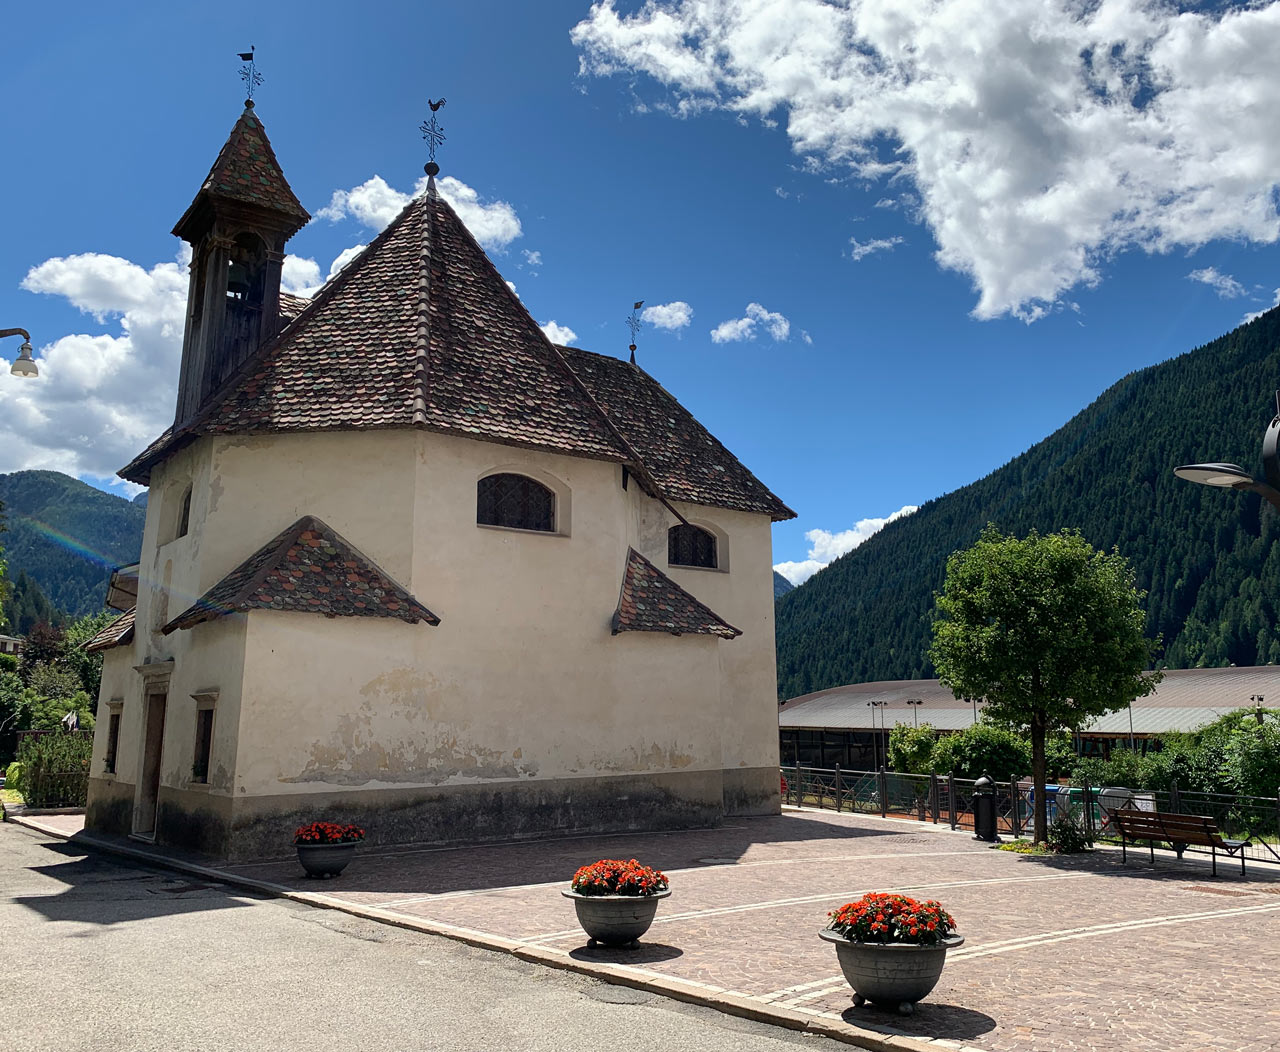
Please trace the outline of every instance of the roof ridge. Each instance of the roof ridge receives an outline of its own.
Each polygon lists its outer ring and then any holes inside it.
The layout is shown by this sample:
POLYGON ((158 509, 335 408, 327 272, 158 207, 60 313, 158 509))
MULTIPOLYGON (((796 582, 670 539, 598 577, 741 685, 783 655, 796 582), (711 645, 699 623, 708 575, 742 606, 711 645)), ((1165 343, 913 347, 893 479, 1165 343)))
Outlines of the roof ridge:
POLYGON ((438 199, 434 176, 428 175, 421 239, 419 286, 420 297, 418 327, 414 361, 414 390, 412 404, 412 423, 416 426, 428 426, 428 391, 430 379, 431 330, 430 317, 432 285, 431 269, 432 251, 435 229, 435 209, 433 205, 438 199))

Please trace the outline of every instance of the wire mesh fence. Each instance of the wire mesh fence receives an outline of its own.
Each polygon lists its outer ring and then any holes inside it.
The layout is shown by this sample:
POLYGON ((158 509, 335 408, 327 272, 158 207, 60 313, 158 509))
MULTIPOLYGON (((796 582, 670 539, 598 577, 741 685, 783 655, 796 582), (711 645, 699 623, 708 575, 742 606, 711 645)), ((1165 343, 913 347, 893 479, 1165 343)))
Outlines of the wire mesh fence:
MULTIPOLYGON (((1214 821, 1224 838, 1249 841, 1243 852, 1248 860, 1280 863, 1280 798, 1179 791, 1175 782, 1168 790, 1157 791, 1048 785, 1044 796, 1048 824, 1068 820, 1081 824, 1091 841, 1120 842, 1110 819, 1111 812, 1119 807, 1208 817, 1214 821)), ((975 780, 946 775, 915 775, 886 771, 827 769, 794 765, 781 767, 783 800, 788 804, 908 819, 960 829, 974 829, 975 780)), ((1029 835, 1034 823, 1035 798, 1031 780, 1011 778, 993 783, 998 834, 1016 837, 1029 835)), ((1209 854, 1209 847, 1186 846, 1188 852, 1209 854)))

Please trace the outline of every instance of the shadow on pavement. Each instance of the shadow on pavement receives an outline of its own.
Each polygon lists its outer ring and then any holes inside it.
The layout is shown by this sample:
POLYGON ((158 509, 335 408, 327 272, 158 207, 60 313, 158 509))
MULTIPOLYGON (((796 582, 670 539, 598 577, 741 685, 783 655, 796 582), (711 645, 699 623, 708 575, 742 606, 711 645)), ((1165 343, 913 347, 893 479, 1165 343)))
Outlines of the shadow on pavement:
MULTIPOLYGON (((666 871, 737 862, 753 847, 776 844, 785 846, 827 841, 867 844, 883 838, 901 838, 911 830, 856 827, 811 814, 732 819, 724 826, 698 830, 628 834, 608 834, 455 846, 395 845, 362 848, 334 892, 407 896, 483 890, 570 880, 577 868, 601 858, 633 858, 666 871)), ((218 866, 238 875, 281 884, 300 890, 317 890, 316 883, 305 880, 295 860, 218 866)))
POLYGON ((582 946, 569 952, 569 956, 576 960, 597 963, 605 963, 635 965, 647 965, 675 959, 683 956, 683 951, 677 947, 660 943, 641 942, 635 949, 582 946))
POLYGON ((133 863, 115 860, 98 852, 88 852, 72 843, 52 842, 41 845, 46 851, 64 860, 29 867, 29 871, 60 882, 66 889, 56 894, 15 896, 11 901, 43 915, 49 921, 110 925, 167 916, 248 905, 231 896, 229 886, 220 883, 206 882, 152 869, 133 863))
POLYGON ((884 1026, 918 1037, 957 1039, 974 1039, 997 1028, 997 1021, 986 1014, 952 1005, 923 1001, 916 1004, 914 1015, 902 1016, 893 1010, 869 1004, 857 1008, 851 1007, 842 1013, 843 1020, 853 1026, 884 1026))

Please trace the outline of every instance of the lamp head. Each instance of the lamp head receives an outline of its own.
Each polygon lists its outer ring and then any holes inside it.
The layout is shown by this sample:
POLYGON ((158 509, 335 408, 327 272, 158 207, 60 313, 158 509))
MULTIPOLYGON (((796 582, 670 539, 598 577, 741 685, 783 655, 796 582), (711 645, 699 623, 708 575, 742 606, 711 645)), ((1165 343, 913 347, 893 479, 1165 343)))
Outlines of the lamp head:
POLYGON ((1174 469, 1174 473, 1179 478, 1201 484, 1225 488, 1237 487, 1243 483, 1247 484, 1255 481, 1251 474, 1238 465, 1230 463, 1206 463, 1180 466, 1174 469))
POLYGON ((10 370, 12 375, 28 378, 38 377, 38 369, 32 357, 33 353, 29 340, 23 342, 19 349, 19 355, 12 365, 10 370))

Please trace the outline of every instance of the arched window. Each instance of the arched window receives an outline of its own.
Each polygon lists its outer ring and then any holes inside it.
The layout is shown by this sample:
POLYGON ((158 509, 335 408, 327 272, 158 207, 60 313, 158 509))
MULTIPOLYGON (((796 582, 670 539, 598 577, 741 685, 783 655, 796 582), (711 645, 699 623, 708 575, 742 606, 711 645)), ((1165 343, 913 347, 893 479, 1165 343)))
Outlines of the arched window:
POLYGON ((192 494, 192 488, 188 486, 183 496, 177 528, 175 534, 175 538, 185 536, 189 531, 192 494))
POLYGON ((714 569, 718 567, 716 537, 708 531, 692 524, 678 524, 668 530, 668 565, 698 567, 714 569))
POLYGON ((549 532, 555 532, 555 495, 549 488, 527 476, 511 473, 500 473, 480 479, 477 488, 477 524, 549 532))

